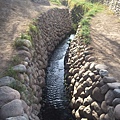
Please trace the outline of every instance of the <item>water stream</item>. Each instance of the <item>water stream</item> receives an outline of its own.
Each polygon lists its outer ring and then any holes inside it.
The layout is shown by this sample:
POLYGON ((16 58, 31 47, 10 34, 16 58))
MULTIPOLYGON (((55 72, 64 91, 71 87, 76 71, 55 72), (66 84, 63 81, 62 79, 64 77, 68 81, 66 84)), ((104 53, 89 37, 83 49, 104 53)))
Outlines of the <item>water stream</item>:
POLYGON ((73 116, 71 115, 71 111, 70 111, 68 99, 67 94, 67 92, 65 88, 64 81, 64 59, 66 51, 68 47, 68 40, 74 38, 74 35, 71 35, 70 37, 66 39, 56 48, 51 57, 49 61, 49 65, 47 69, 46 83, 46 87, 43 94, 44 94, 43 98, 44 104, 44 106, 42 110, 42 120, 74 120, 73 116))

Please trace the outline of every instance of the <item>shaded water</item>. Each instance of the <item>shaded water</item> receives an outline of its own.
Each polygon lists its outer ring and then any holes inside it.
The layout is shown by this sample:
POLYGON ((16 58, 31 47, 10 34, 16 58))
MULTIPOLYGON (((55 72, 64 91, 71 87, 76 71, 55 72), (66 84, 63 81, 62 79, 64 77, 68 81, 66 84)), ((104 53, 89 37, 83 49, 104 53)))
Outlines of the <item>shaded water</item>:
POLYGON ((44 94, 43 101, 44 99, 44 106, 42 110, 42 120, 74 120, 73 116, 71 115, 71 111, 70 111, 68 99, 67 94, 67 92, 65 88, 64 81, 64 60, 65 54, 69 45, 68 44, 68 40, 74 38, 74 35, 72 35, 67 39, 66 39, 57 47, 53 53, 49 62, 49 65, 47 69, 46 86, 46 87, 43 94, 44 94))

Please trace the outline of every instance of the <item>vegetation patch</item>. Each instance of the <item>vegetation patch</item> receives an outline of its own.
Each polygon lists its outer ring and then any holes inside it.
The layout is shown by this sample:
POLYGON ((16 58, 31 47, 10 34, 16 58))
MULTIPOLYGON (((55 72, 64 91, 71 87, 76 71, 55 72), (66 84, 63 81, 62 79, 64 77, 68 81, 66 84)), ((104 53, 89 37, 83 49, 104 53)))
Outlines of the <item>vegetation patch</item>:
POLYGON ((91 2, 84 0, 68 0, 68 4, 70 9, 71 9, 73 21, 73 25, 75 32, 77 29, 78 25, 80 25, 81 29, 79 34, 84 43, 86 44, 90 43, 90 28, 89 30, 90 22, 91 18, 95 16, 96 13, 101 11, 104 10, 104 6, 99 3, 92 3, 92 0, 91 2))
POLYGON ((60 0, 49 0, 52 4, 58 5, 62 5, 61 4, 60 0))

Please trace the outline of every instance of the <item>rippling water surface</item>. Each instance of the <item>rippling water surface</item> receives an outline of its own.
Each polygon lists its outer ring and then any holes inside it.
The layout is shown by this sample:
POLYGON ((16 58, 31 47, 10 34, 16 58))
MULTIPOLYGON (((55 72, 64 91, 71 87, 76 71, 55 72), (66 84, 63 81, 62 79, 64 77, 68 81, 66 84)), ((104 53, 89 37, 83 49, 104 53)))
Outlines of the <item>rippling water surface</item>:
POLYGON ((46 86, 46 87, 43 94, 44 94, 43 100, 44 102, 44 106, 42 110, 42 119, 45 120, 74 120, 71 114, 71 112, 68 106, 69 106, 67 95, 64 83, 64 58, 66 51, 68 47, 68 39, 72 39, 74 38, 74 35, 72 35, 67 39, 65 40, 57 47, 53 53, 49 62, 49 65, 47 69, 46 86))

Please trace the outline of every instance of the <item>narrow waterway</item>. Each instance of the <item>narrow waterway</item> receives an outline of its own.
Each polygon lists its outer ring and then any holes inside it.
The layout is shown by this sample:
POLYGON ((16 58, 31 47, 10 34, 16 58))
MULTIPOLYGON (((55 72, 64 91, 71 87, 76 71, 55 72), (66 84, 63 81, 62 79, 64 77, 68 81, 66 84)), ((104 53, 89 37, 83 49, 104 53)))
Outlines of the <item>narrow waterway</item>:
POLYGON ((69 39, 73 39, 74 37, 74 35, 71 35, 71 36, 63 41, 55 50, 52 55, 50 59, 48 68, 47 69, 46 83, 46 87, 43 94, 44 94, 43 98, 44 106, 42 110, 42 120, 74 120, 74 119, 71 113, 69 106, 67 91, 66 91, 64 83, 64 59, 66 51, 67 51, 69 39))

